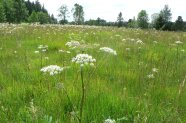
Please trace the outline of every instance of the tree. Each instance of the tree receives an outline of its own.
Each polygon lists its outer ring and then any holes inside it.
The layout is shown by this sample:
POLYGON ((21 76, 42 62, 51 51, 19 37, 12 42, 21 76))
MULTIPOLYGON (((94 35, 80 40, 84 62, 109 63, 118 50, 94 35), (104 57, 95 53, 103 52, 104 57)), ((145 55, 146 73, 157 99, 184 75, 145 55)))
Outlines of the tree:
POLYGON ((134 19, 129 19, 127 23, 127 26, 130 28, 137 28, 137 23, 135 17, 132 18, 134 19))
POLYGON ((118 26, 118 27, 122 27, 123 25, 123 20, 124 20, 122 16, 122 13, 120 12, 117 18, 118 26))
POLYGON ((34 23, 35 22, 39 22, 38 14, 37 14, 34 10, 30 16, 29 15, 28 22, 34 23))
POLYGON ((150 26, 151 28, 155 28, 156 20, 158 19, 159 15, 159 13, 155 13, 151 15, 151 22, 150 26))
POLYGON ((0 23, 3 22, 5 22, 6 18, 5 11, 2 3, 0 3, 0 23))
POLYGON ((146 11, 145 10, 141 10, 138 15, 137 21, 138 27, 143 28, 148 28, 148 15, 146 11))
POLYGON ((161 10, 159 15, 156 21, 155 22, 155 27, 156 29, 167 30, 172 30, 173 26, 173 24, 174 23, 170 22, 172 17, 170 16, 172 16, 171 11, 171 9, 169 9, 168 5, 165 5, 163 10, 161 10))
POLYGON ((69 13, 68 8, 66 5, 62 5, 59 9, 60 14, 58 16, 61 18, 60 23, 62 24, 66 24, 68 22, 67 19, 69 13))
POLYGON ((55 18, 53 14, 50 16, 50 23, 53 24, 57 24, 58 22, 56 18, 55 18))
POLYGON ((40 24, 44 24, 49 23, 49 17, 47 13, 39 12, 38 13, 38 19, 40 23, 40 24))
POLYGON ((19 22, 25 21, 28 16, 28 11, 25 4, 24 0, 14 0, 14 2, 13 6, 15 9, 15 14, 14 12, 15 16, 14 14, 15 22, 17 23, 21 23, 19 22))
POLYGON ((74 3, 74 8, 72 9, 73 13, 74 20, 77 25, 78 23, 78 25, 83 23, 84 21, 84 14, 83 7, 80 5, 76 3, 75 5, 74 3))
POLYGON ((169 9, 168 5, 165 5, 163 10, 160 11, 160 14, 163 18, 165 22, 167 22, 171 21, 172 17, 170 16, 172 16, 171 9, 169 9))
POLYGON ((4 11, 6 16, 6 20, 8 23, 12 23, 15 22, 15 17, 14 19, 15 13, 14 15, 15 11, 15 10, 13 6, 13 1, 11 0, 5 0, 7 1, 3 1, 4 11))
POLYGON ((175 22, 175 30, 181 31, 181 29, 182 31, 184 27, 184 23, 182 17, 182 16, 178 16, 177 20, 175 22))

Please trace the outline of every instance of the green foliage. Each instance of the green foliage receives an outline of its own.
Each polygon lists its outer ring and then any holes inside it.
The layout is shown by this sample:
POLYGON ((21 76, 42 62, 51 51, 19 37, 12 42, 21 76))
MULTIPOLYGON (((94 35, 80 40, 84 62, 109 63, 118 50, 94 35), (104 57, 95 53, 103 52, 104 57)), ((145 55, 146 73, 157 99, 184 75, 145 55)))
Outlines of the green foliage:
POLYGON ((129 19, 127 25, 127 27, 132 28, 137 28, 137 22, 135 18, 135 16, 133 19, 129 19))
POLYGON ((163 9, 163 10, 160 11, 160 15, 162 16, 164 21, 166 22, 164 23, 171 21, 172 16, 171 18, 172 15, 171 10, 168 6, 169 5, 165 5, 163 9))
POLYGON ((57 15, 61 18, 60 23, 60 24, 64 24, 68 23, 68 22, 67 18, 69 13, 68 8, 66 5, 62 5, 59 9, 59 15, 57 15))
POLYGON ((143 29, 146 28, 148 28, 148 15, 146 11, 145 10, 141 10, 138 14, 137 22, 138 26, 139 27, 143 29))
POLYGON ((5 22, 6 21, 6 17, 4 8, 3 3, 0 3, 0 23, 3 22, 5 22))
POLYGON ((38 13, 37 14, 34 10, 30 16, 29 15, 28 22, 34 23, 32 22, 39 22, 38 13))
POLYGON ((44 24, 49 23, 50 20, 48 19, 50 19, 48 15, 48 14, 42 12, 38 12, 37 15, 38 15, 38 19, 40 23, 40 24, 44 24))
POLYGON ((83 24, 84 20, 84 15, 83 6, 80 5, 76 3, 75 5, 74 3, 74 8, 72 9, 73 13, 74 20, 76 24, 81 25, 79 24, 83 24))
POLYGON ((122 15, 121 11, 118 15, 117 21, 118 23, 118 27, 122 27, 123 25, 123 20, 124 20, 122 16, 122 15))
POLYGON ((181 16, 178 16, 177 20, 175 22, 175 30, 182 31, 184 28, 184 24, 183 20, 181 16))
POLYGON ((25 21, 27 19, 28 15, 28 11, 25 4, 24 0, 14 0, 13 7, 15 9, 14 14, 14 18, 16 23, 20 23, 25 21))

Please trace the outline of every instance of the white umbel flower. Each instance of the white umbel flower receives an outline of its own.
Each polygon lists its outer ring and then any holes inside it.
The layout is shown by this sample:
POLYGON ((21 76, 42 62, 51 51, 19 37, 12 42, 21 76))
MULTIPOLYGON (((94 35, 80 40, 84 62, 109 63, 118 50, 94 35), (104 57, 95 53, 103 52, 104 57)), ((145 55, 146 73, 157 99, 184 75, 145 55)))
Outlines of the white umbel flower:
POLYGON ((155 68, 152 68, 152 71, 156 73, 158 73, 159 69, 155 68))
POLYGON ((79 55, 75 55, 77 56, 72 58, 72 62, 79 64, 82 66, 87 65, 94 66, 94 64, 96 61, 96 59, 95 59, 91 56, 87 54, 77 54, 79 55))
POLYGON ((99 50, 109 53, 115 55, 117 55, 116 51, 108 47, 101 47, 99 50))
POLYGON ((113 119, 107 119, 103 122, 106 123, 115 123, 117 122, 113 119))
POLYGON ((179 41, 175 41, 176 44, 183 44, 183 42, 179 41))
POLYGON ((50 66, 43 67, 40 71, 44 73, 49 73, 51 76, 56 75, 62 72, 63 70, 64 69, 56 65, 48 65, 50 66))
POLYGON ((65 45, 71 48, 75 48, 81 45, 80 44, 78 41, 69 41, 71 42, 67 42, 65 45))
POLYGON ((138 40, 137 39, 136 44, 144 44, 142 40, 138 40))

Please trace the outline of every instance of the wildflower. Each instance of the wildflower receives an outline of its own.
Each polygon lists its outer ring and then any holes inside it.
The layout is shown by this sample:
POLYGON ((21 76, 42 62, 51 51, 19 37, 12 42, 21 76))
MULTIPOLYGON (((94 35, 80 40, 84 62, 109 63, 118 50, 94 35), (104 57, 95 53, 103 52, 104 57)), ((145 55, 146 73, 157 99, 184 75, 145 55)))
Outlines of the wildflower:
POLYGON ((150 79, 156 78, 154 76, 154 75, 155 74, 150 74, 146 76, 150 79))
POLYGON ((50 66, 43 67, 40 71, 44 73, 49 73, 51 76, 56 75, 62 72, 63 70, 64 69, 56 65, 48 65, 50 66))
POLYGON ((77 56, 72 58, 72 62, 82 65, 80 66, 83 67, 85 65, 89 65, 94 66, 94 62, 96 62, 96 59, 95 59, 91 56, 87 54, 77 54, 79 55, 75 55, 77 56))
POLYGON ((126 48, 126 51, 130 51, 130 48, 126 48))
POLYGON ((71 42, 67 42, 65 45, 69 47, 75 48, 79 46, 81 44, 77 41, 69 41, 71 42))
POLYGON ((136 43, 139 44, 144 44, 143 41, 139 40, 137 40, 136 43))
POLYGON ((39 44, 38 49, 47 49, 49 47, 46 45, 40 45, 39 44))
POLYGON ((46 60, 50 59, 48 58, 50 57, 45 57, 46 60))
POLYGON ((15 55, 17 52, 18 51, 14 51, 15 55))
POLYGON ((65 51, 61 49, 62 50, 59 50, 60 53, 64 53, 65 51))
POLYGON ((59 82, 59 83, 56 84, 56 89, 59 90, 63 89, 64 88, 64 84, 59 82))
POLYGON ((156 68, 152 68, 152 71, 156 73, 160 70, 156 68))
POLYGON ((108 47, 101 47, 99 50, 109 53, 115 55, 117 55, 116 51, 108 47))
POLYGON ((107 119, 103 122, 106 123, 115 123, 117 122, 113 119, 109 119, 111 118, 107 119))
POLYGON ((34 51, 35 54, 38 54, 40 52, 38 51, 34 51))
POLYGON ((181 52, 184 52, 186 50, 182 49, 181 48, 181 52))
POLYGON ((176 44, 182 44, 184 42, 179 41, 175 41, 176 44))
POLYGON ((157 41, 153 41, 154 45, 155 44, 159 43, 157 41))
POLYGON ((46 49, 42 49, 42 52, 46 52, 46 49))

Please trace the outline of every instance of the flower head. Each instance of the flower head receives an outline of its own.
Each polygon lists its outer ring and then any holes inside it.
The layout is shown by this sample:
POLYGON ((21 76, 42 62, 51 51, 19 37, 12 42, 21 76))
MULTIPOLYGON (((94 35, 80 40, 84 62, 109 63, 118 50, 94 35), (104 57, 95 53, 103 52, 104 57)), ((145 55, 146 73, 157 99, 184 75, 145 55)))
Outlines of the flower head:
POLYGON ((117 122, 113 119, 107 119, 103 122, 106 123, 115 123, 117 122))
POLYGON ((94 66, 94 62, 96 62, 96 59, 95 59, 91 56, 87 54, 77 54, 79 55, 75 55, 77 56, 72 58, 72 62, 79 64, 82 66, 87 65, 94 66))
POLYGON ((184 42, 179 41, 175 41, 176 44, 182 44, 184 42))
POLYGON ((67 42, 65 45, 69 47, 74 48, 78 47, 80 44, 78 41, 69 41, 71 42, 67 42))
POLYGON ((44 73, 49 73, 51 76, 56 75, 62 72, 63 70, 64 69, 56 65, 48 65, 50 66, 43 67, 40 71, 44 73))
POLYGON ((116 51, 108 47, 101 47, 99 50, 109 53, 115 55, 117 55, 116 51))

